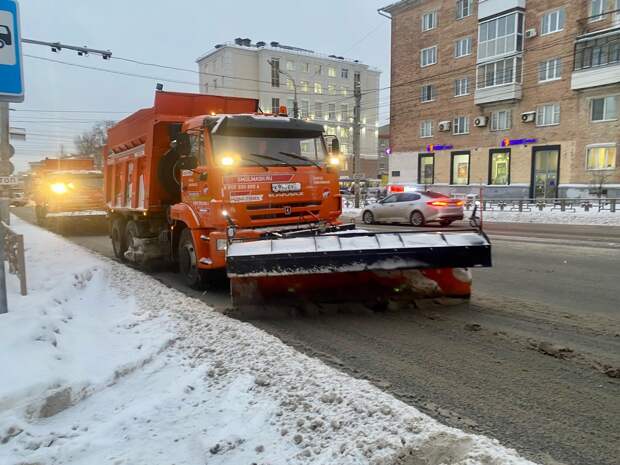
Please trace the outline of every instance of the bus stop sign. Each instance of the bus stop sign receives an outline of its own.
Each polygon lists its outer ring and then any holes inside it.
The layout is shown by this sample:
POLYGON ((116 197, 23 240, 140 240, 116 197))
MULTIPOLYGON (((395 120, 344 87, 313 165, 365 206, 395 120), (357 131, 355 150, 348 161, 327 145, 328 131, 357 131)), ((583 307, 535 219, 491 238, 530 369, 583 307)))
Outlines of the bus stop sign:
POLYGON ((23 81, 22 62, 21 39, 19 21, 19 10, 17 2, 13 0, 0 0, 0 101, 9 102, 22 102, 24 99, 24 90, 23 81))

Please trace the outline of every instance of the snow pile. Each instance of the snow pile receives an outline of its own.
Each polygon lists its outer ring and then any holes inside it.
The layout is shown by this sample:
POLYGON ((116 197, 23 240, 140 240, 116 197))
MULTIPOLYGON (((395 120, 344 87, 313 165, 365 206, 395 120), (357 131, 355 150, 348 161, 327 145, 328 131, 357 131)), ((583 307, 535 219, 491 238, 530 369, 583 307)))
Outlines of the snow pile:
POLYGON ((448 428, 366 382, 353 379, 298 352, 249 324, 233 320, 139 272, 94 255, 51 234, 16 220, 14 227, 25 235, 30 279, 30 296, 18 297, 16 283, 10 281, 10 314, 0 316, 0 366, 4 367, 0 391, 0 463, 10 465, 25 463, 100 464, 306 464, 400 464, 404 465, 457 464, 530 464, 492 440, 448 428))

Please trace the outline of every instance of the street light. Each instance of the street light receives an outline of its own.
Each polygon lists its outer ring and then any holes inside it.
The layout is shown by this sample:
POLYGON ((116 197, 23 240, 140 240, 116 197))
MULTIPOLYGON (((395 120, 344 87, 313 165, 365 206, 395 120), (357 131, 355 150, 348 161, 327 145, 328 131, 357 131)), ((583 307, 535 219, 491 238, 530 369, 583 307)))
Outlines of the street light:
MULTIPOLYGON (((278 72, 283 75, 290 79, 293 84, 294 90, 293 113, 294 118, 299 118, 298 102, 297 93, 297 85, 295 79, 288 72, 282 71, 278 66, 278 72)), ((273 60, 267 60, 268 64, 272 67, 272 74, 275 64, 273 60)))

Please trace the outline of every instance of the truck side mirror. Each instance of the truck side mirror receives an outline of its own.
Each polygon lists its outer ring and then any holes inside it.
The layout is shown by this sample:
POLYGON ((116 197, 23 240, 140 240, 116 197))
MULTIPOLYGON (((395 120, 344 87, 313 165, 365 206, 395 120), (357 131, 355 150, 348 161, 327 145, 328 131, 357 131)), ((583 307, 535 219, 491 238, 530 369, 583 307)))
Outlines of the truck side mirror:
POLYGON ((331 142, 331 152, 335 154, 340 153, 340 147, 339 140, 335 137, 334 137, 331 142))
POLYGON ((180 133, 176 136, 176 140, 174 141, 176 150, 178 154, 182 157, 187 156, 191 153, 191 144, 189 135, 186 133, 180 133))

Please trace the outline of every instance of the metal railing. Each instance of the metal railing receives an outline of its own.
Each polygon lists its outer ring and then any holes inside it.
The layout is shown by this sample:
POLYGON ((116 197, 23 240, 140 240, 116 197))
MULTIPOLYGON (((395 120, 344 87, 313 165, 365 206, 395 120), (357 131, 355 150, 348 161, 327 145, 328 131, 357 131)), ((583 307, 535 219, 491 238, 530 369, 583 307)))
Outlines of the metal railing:
POLYGON ((20 292, 22 296, 27 295, 26 268, 25 262, 24 243, 23 235, 15 233, 3 220, 0 224, 0 237, 4 239, 4 260, 7 260, 9 265, 9 273, 13 274, 18 276, 20 283, 20 292))
MULTIPOLYGON (((540 199, 483 199, 480 203, 480 210, 485 211, 529 212, 536 211, 558 211, 570 213, 576 213, 580 210, 587 212, 591 210, 595 210, 599 212, 607 211, 611 213, 617 212, 620 205, 620 199, 616 198, 562 198, 540 199)), ((473 208, 474 204, 477 200, 470 197, 465 200, 465 209, 469 210, 473 208)))

